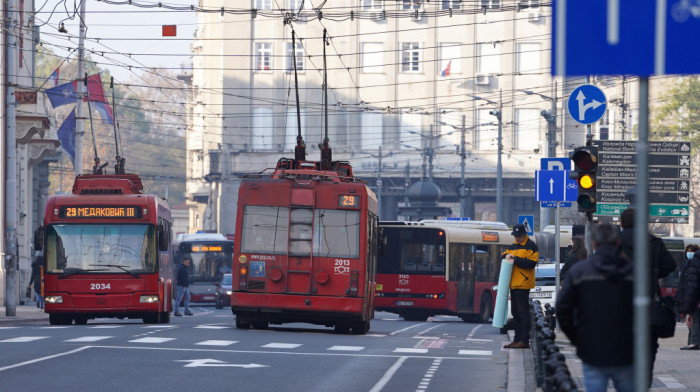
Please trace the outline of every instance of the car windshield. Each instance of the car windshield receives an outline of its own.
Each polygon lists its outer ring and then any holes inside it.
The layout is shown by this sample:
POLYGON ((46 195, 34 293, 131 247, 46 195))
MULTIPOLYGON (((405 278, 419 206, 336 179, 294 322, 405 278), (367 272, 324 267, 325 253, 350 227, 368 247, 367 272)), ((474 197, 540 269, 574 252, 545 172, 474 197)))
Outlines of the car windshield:
POLYGON ((221 284, 224 285, 232 285, 232 275, 230 274, 225 274, 222 280, 221 284))
POLYGON ((545 265, 536 267, 536 285, 541 286, 552 286, 556 284, 556 275, 554 266, 545 265))
POLYGON ((72 224, 48 225, 46 235, 46 250, 47 272, 60 273, 66 272, 93 273, 124 273, 128 271, 143 273, 156 271, 156 256, 155 227, 151 225, 124 224, 120 225, 112 224, 106 225, 96 224, 90 225, 72 224))

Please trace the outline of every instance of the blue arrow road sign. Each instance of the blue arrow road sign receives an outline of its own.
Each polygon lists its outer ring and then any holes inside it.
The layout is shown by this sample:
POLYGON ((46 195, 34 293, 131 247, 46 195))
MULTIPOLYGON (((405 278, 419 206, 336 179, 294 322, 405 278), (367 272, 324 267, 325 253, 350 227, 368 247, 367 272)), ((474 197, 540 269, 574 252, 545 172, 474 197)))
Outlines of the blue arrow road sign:
POLYGON ((561 170, 540 170, 536 172, 536 187, 535 192, 537 201, 548 201, 552 202, 563 201, 573 201, 577 199, 577 195, 578 187, 576 181, 569 178, 569 171, 561 170))
POLYGON ((584 124, 590 124, 595 122, 602 118, 605 113, 607 105, 606 98, 602 90, 595 86, 591 85, 582 85, 573 90, 568 100, 568 111, 575 121, 584 124))
POLYGON ((700 51, 694 50, 696 37, 700 36, 700 6, 697 0, 656 0, 553 0, 553 12, 552 73, 556 75, 573 76, 600 75, 619 75, 628 74, 642 76, 673 74, 700 74, 700 51))
POLYGON ((571 170, 571 158, 541 158, 541 170, 571 170))

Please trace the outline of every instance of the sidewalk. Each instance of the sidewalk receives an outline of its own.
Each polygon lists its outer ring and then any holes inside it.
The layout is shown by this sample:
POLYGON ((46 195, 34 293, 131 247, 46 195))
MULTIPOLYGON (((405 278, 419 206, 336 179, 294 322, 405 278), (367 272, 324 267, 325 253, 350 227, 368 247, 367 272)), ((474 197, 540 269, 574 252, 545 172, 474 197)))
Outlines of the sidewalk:
MULTIPOLYGON (((666 391, 679 390, 700 392, 700 366, 700 351, 685 351, 679 349, 687 344, 688 327, 684 323, 677 323, 676 332, 674 338, 664 339, 659 339, 659 348, 655 364, 651 391, 666 391)), ((534 380, 534 367, 531 350, 509 350, 507 391, 540 391, 528 379, 534 380)), ((556 341, 561 353, 565 355, 568 368, 580 391, 584 391, 582 369, 581 362, 575 354, 575 349, 566 338, 563 333, 558 333, 556 341)), ((512 340, 512 331, 509 331, 510 340, 512 340)), ((608 391, 615 391, 612 387, 608 391)))
POLYGON ((48 326, 48 314, 44 313, 44 309, 40 309, 36 307, 36 303, 32 301, 28 301, 23 305, 18 305, 15 309, 15 316, 6 316, 6 306, 0 306, 0 325, 4 324, 22 322, 45 322, 48 326))

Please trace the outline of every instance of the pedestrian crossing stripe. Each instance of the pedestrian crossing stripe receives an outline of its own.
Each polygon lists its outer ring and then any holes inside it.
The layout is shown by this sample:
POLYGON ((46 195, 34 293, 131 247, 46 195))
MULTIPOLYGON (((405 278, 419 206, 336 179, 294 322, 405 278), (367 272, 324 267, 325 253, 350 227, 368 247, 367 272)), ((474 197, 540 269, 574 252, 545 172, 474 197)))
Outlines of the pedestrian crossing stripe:
POLYGON ((428 353, 428 349, 407 348, 397 348, 392 352, 399 353, 428 353))
POLYGON ((148 343, 153 344, 162 343, 170 341, 175 340, 175 338, 165 338, 149 337, 145 337, 147 338, 142 338, 128 341, 131 343, 148 343))
POLYGON ((336 351, 360 351, 364 349, 364 347, 360 346, 332 346, 330 347, 325 350, 336 351))
POLYGON ((216 340, 207 340, 198 343, 194 343, 197 345, 216 346, 228 346, 235 343, 238 343, 239 341, 216 340))
POLYGON ((50 338, 47 336, 25 336, 23 337, 18 337, 4 340, 0 341, 0 343, 19 343, 35 341, 50 338))
POLYGON ((296 348, 301 346, 301 344, 278 343, 277 343, 271 343, 261 346, 263 348, 268 348, 287 349, 291 349, 296 348))
POLYGON ((85 336, 83 337, 82 337, 66 340, 63 342, 94 342, 96 341, 108 339, 114 337, 112 336, 85 336))
POLYGON ((200 329, 229 329, 233 327, 228 326, 224 326, 208 325, 200 325, 193 328, 200 329))
POLYGON ((458 354, 461 355, 479 355, 488 356, 492 355, 492 351, 488 350, 459 350, 458 354))

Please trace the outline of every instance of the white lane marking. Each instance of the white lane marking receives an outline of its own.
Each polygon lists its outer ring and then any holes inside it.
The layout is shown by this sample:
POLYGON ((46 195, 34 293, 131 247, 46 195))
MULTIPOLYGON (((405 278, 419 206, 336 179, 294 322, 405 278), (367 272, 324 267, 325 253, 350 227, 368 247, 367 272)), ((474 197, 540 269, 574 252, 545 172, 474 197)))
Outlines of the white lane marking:
POLYGON ((75 339, 64 340, 64 342, 93 342, 106 339, 112 338, 114 336, 83 336, 85 337, 73 338, 75 339))
POLYGON ((386 385, 391 379, 396 372, 402 365, 408 357, 400 357, 385 373, 380 379, 372 388, 369 392, 380 392, 386 385))
MULTIPOLYGON (((432 326, 422 331, 417 333, 416 336, 418 337, 422 337, 419 335, 421 335, 427 332, 432 330, 433 329, 437 328, 443 325, 444 324, 437 324, 439 325, 432 326)), ((430 338, 425 338, 428 339, 430 338)))
POLYGON ((124 327, 121 325, 101 325, 97 326, 91 326, 87 328, 96 329, 107 329, 120 328, 124 327))
POLYGON ((72 326, 46 326, 42 327, 39 327, 39 329, 65 329, 72 328, 72 326))
POLYGON ((216 340, 207 340, 197 343, 196 344, 196 345, 217 346, 228 346, 235 343, 238 343, 239 341, 216 340))
POLYGON ((63 356, 72 354, 90 348, 90 346, 84 346, 76 349, 65 352, 35 359, 3 367, 0 367, 0 372, 10 369, 43 361, 63 356))
POLYGON ((388 335, 392 336, 395 335, 399 333, 419 326, 425 325, 425 323, 419 323, 421 324, 417 324, 398 330, 393 332, 388 335))
POLYGON ((0 330, 4 330, 13 329, 20 328, 18 327, 0 327, 0 330))
POLYGON ((661 375, 656 377, 660 381, 665 384, 666 387, 670 389, 687 389, 686 386, 681 383, 673 377, 669 375, 661 375))
POLYGON ((427 353, 428 351, 428 349, 411 348, 397 348, 392 351, 395 353, 427 353))
POLYGON ((468 338, 465 340, 473 342, 493 342, 493 340, 491 339, 480 339, 468 338))
POLYGON ((360 346, 334 346, 327 348, 327 350, 336 351, 360 351, 364 349, 364 347, 360 346))
POLYGON ((228 329, 232 327, 227 326, 206 325, 200 325, 193 328, 200 329, 228 329))
POLYGON ((270 343, 262 346, 260 347, 267 348, 290 349, 296 348, 301 346, 301 344, 278 343, 270 343))
POLYGON ((218 360, 214 359, 194 359, 192 360, 176 360, 176 362, 190 362, 183 367, 230 367, 251 368, 255 368, 268 367, 270 366, 252 363, 246 364, 230 364, 223 361, 218 360))
POLYGON ((488 350, 459 350, 458 354, 461 355, 481 355, 488 356, 492 355, 492 351, 488 350))
POLYGON ((144 326, 141 328, 148 329, 161 329, 176 328, 176 326, 174 325, 154 325, 150 326, 144 326))
POLYGON ((144 343, 155 344, 164 343, 170 341, 175 340, 175 338, 166 338, 148 337, 144 337, 146 338, 142 338, 128 341, 131 343, 144 343))
POLYGON ((25 336, 23 337, 18 337, 4 340, 0 341, 0 343, 21 343, 35 341, 48 338, 48 336, 25 336))
POLYGON ((367 334, 363 336, 367 337, 385 337, 388 335, 384 334, 367 334))
POLYGON ((483 324, 479 324, 473 328, 469 333, 466 340, 471 340, 476 332, 482 325, 483 324))
POLYGON ((419 390, 423 390, 427 389, 437 369, 440 365, 442 361, 441 359, 434 359, 434 360, 431 366, 424 375, 417 388, 419 390))

